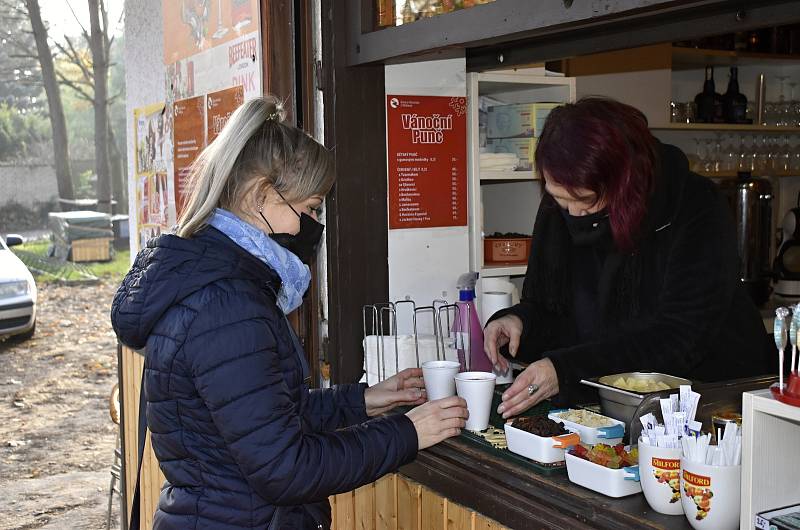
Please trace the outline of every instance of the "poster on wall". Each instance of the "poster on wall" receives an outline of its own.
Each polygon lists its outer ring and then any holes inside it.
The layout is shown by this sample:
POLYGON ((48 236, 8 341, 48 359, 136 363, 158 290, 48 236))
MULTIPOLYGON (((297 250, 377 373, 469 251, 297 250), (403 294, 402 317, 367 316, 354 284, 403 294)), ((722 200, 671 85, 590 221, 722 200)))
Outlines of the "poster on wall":
POLYGON ((389 229, 397 229, 466 226, 467 220, 466 158, 467 154, 466 123, 466 97, 387 95, 387 136, 389 207, 389 229))
POLYGON ((164 25, 164 64, 171 64, 209 49, 226 43, 247 34, 259 31, 259 0, 164 0, 162 6, 164 25))
POLYGON ((242 86, 234 86, 234 87, 208 94, 206 103, 207 111, 207 126, 206 139, 207 144, 211 144, 216 138, 227 123, 232 114, 244 101, 244 91, 242 86))
POLYGON ((160 234, 174 224, 176 219, 173 195, 168 176, 171 171, 171 137, 166 117, 166 108, 162 102, 134 110, 135 138, 134 189, 137 221, 136 250, 143 248, 148 240, 160 234))
POLYGON ((206 145, 206 96, 199 96, 174 102, 172 106, 173 110, 173 162, 176 214, 180 216, 187 194, 188 175, 191 164, 195 161, 206 145))

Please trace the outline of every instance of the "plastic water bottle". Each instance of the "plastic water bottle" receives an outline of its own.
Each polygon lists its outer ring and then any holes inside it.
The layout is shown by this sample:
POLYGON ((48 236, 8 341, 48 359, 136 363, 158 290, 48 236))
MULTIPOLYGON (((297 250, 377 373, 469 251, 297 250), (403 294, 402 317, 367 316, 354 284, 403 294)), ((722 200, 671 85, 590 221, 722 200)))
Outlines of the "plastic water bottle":
POLYGON ((484 340, 483 331, 474 301, 475 297, 475 286, 479 274, 473 271, 462 275, 458 278, 457 287, 459 291, 458 316, 453 324, 452 329, 456 337, 456 345, 461 365, 461 371, 475 371, 492 372, 492 364, 484 350, 484 340))

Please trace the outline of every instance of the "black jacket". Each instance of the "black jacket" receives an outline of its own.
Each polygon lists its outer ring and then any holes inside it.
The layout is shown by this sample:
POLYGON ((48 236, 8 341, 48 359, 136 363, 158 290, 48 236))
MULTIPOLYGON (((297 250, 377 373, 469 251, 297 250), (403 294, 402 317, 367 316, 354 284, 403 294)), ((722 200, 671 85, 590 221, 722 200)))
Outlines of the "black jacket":
POLYGON ((140 253, 114 298, 112 310, 113 327, 122 342, 136 349, 146 345, 145 386, 148 426, 152 434, 152 446, 168 482, 162 491, 154 522, 154 529, 212 529, 216 530, 327 527, 330 515, 328 496, 364 485, 412 460, 418 451, 414 424, 403 414, 369 421, 365 413, 364 385, 345 385, 325 390, 310 390, 304 382, 305 360, 295 350, 290 330, 273 296, 281 284, 276 273, 214 228, 207 228, 190 240, 167 234, 155 239, 140 253))
POLYGON ((631 371, 654 371, 706 382, 770 373, 772 348, 759 312, 739 281, 735 228, 730 208, 712 182, 689 171, 686 157, 674 146, 661 145, 654 189, 635 253, 610 257, 616 264, 598 287, 599 323, 593 340, 579 343, 572 300, 570 250, 571 240, 557 203, 545 193, 535 222, 534 239, 520 304, 493 315, 493 320, 509 313, 520 317, 524 326, 518 358, 529 363, 548 356, 557 370, 560 390, 557 402, 575 402, 593 398, 593 392, 578 382, 582 379, 631 371))

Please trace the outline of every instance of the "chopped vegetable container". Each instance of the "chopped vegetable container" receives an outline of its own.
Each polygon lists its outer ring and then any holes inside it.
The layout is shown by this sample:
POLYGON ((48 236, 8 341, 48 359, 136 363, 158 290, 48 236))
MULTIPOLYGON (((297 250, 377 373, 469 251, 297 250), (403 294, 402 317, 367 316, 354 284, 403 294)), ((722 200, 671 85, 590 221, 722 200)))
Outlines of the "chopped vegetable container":
POLYGON ((604 443, 612 446, 621 443, 625 432, 625 424, 615 419, 597 414, 587 410, 579 409, 563 409, 551 411, 548 416, 552 420, 563 423, 566 429, 579 434, 582 443, 592 445, 599 443, 604 443), (590 418, 602 421, 607 425, 601 426, 592 426, 571 421, 562 417, 565 413, 571 414, 576 413, 584 415, 590 418))

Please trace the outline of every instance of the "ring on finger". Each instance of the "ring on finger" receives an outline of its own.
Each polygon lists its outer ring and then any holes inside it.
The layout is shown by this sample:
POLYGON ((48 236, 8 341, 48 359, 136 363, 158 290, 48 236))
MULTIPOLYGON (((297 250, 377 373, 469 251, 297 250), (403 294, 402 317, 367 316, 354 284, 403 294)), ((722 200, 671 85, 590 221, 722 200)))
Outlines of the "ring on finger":
POLYGON ((534 384, 529 385, 527 388, 528 395, 531 396, 536 393, 539 389, 538 385, 534 383, 534 384))

